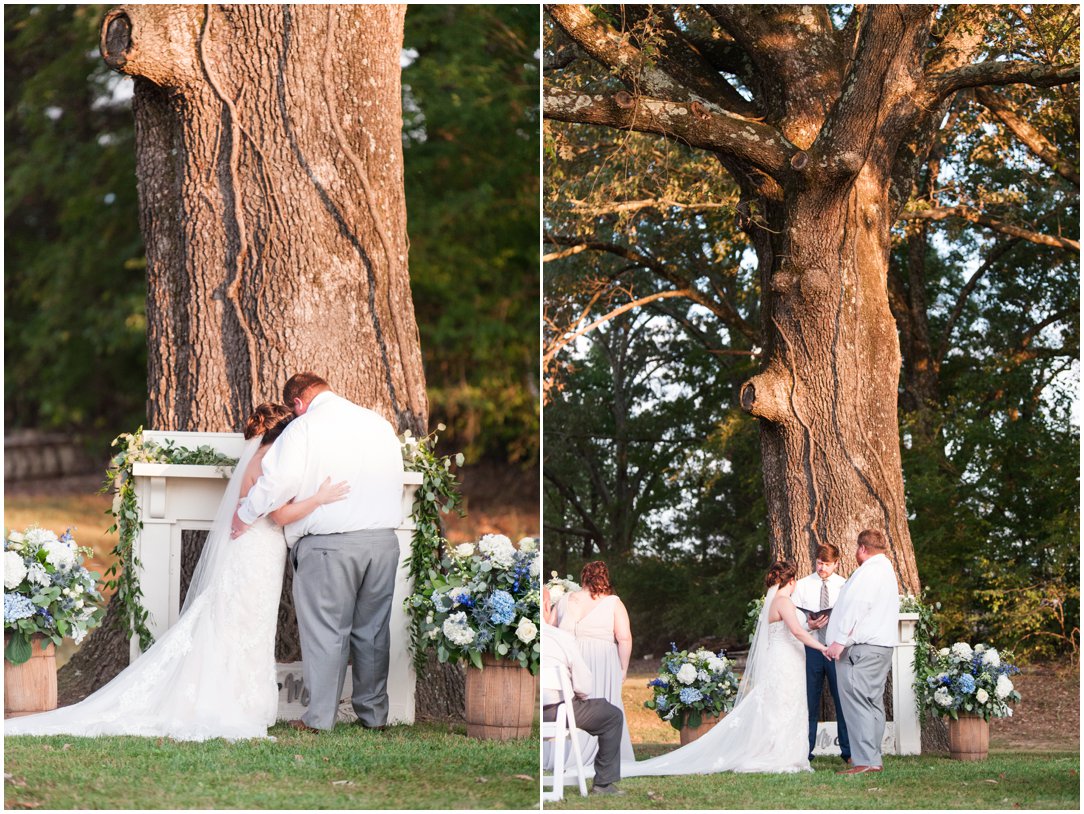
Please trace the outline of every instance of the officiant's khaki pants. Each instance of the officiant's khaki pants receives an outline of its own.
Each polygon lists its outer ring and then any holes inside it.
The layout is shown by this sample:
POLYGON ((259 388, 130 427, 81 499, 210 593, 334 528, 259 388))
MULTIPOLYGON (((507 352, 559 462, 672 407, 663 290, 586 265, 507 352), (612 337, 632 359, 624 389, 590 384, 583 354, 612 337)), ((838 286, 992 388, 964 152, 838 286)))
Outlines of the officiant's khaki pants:
POLYGON ((866 644, 853 644, 845 650, 837 665, 837 677, 840 700, 847 726, 853 764, 857 766, 882 766, 881 749, 886 719, 883 699, 886 680, 891 664, 893 648, 866 644))
POLYGON ((333 729, 342 692, 348 657, 352 665, 352 705, 361 723, 369 728, 387 724, 388 708, 387 682, 390 658, 389 624, 400 548, 394 530, 382 529, 303 537, 295 543, 290 556, 294 567, 293 596, 300 635, 305 685, 309 692, 309 705, 301 720, 316 729, 333 729))

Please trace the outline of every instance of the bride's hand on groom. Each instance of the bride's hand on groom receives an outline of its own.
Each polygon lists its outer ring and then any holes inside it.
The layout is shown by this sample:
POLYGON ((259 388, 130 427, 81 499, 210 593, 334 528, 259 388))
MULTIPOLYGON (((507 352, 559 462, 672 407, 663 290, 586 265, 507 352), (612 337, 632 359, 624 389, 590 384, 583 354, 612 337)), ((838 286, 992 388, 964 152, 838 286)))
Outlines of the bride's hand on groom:
POLYGON ((824 652, 825 657, 832 661, 837 660, 845 647, 837 642, 833 642, 824 652))
POLYGON ((231 539, 236 539, 242 535, 249 528, 249 524, 242 521, 239 517, 237 511, 235 511, 231 523, 231 539))
POLYGON ((329 476, 322 483, 316 494, 317 501, 320 505, 339 501, 345 499, 351 490, 347 480, 332 484, 329 476))

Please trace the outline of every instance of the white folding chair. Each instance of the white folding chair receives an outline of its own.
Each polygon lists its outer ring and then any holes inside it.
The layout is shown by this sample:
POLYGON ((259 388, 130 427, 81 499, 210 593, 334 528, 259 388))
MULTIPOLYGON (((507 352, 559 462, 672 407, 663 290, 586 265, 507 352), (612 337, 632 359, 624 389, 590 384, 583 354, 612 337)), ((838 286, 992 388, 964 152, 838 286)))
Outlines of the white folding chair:
POLYGON ((556 717, 554 721, 542 721, 541 726, 542 741, 553 740, 553 775, 543 775, 543 792, 542 797, 544 801, 558 801, 563 799, 565 763, 566 759, 565 744, 570 741, 576 766, 579 789, 581 796, 587 796, 586 776, 579 739, 576 734, 577 730, 572 702, 574 696, 567 673, 558 666, 545 666, 540 672, 540 685, 543 693, 547 690, 555 690, 560 694, 561 701, 556 710, 556 717), (552 788, 547 791, 546 784, 552 779, 552 788))

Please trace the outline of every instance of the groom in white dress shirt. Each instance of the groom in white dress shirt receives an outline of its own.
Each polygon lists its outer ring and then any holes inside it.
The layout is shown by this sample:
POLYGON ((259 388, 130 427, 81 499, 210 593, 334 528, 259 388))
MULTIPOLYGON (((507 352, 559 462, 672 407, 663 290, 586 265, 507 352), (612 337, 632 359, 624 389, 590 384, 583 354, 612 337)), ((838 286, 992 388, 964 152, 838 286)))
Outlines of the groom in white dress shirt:
POLYGON ((897 642, 899 597, 898 584, 892 563, 886 556, 887 542, 883 532, 868 528, 857 536, 856 559, 860 566, 851 575, 841 591, 827 628, 827 641, 831 642, 825 656, 837 660, 837 675, 843 712, 847 721, 853 767, 838 774, 858 774, 883 770, 881 748, 885 725, 884 692, 893 650, 897 642))
MULTIPOLYGON (((820 703, 826 680, 835 705, 838 741, 842 759, 848 763, 851 755, 846 723, 840 699, 835 662, 828 659, 819 651, 806 646, 806 682, 809 724, 809 759, 812 761, 819 721, 820 703)), ((846 580, 837 573, 840 556, 840 550, 833 544, 824 544, 817 548, 814 573, 797 581, 791 600, 799 608, 813 611, 834 608, 846 580)), ((826 643, 826 630, 829 620, 828 615, 812 620, 804 613, 799 616, 800 623, 822 643, 826 643)))
POLYGON ((395 530, 401 523, 403 471, 401 446, 392 426, 383 417, 332 392, 324 379, 310 372, 294 375, 283 388, 284 401, 296 415, 262 461, 262 474, 234 513, 233 536, 237 537, 252 523, 292 500, 314 495, 325 478, 349 483, 350 491, 344 500, 325 504, 284 529, 294 573, 293 594, 300 635, 304 680, 311 699, 304 716, 290 725, 302 730, 328 730, 334 727, 349 657, 353 676, 352 705, 362 727, 383 730, 388 716, 387 680, 390 660, 389 622, 400 551, 395 530))

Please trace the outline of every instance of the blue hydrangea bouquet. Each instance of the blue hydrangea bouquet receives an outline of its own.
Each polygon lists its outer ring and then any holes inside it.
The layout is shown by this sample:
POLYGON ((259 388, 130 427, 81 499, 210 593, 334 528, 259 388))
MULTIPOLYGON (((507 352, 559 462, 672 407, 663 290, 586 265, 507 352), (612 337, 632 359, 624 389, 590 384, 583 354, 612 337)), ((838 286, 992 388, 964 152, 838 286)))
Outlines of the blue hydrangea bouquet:
POLYGON ((41 635, 43 648, 47 640, 59 645, 65 637, 71 637, 78 645, 90 630, 99 624, 104 613, 101 596, 97 587, 99 575, 83 567, 83 557, 91 555, 92 549, 76 545, 69 528, 60 538, 52 531, 31 527, 21 532, 11 531, 5 540, 3 568, 4 578, 4 628, 8 638, 4 657, 13 664, 22 664, 31 657, 31 637, 41 635))
POLYGON ((700 726, 705 716, 718 717, 732 709, 739 683, 732 669, 732 663, 722 650, 717 654, 707 650, 680 651, 672 644, 672 650, 663 656, 658 677, 647 683, 653 690, 653 698, 643 703, 646 708, 654 710, 662 720, 667 721, 677 730, 685 727, 694 728, 700 726))
POLYGON ((958 642, 931 655, 929 667, 916 683, 923 706, 937 714, 958 720, 961 713, 981 716, 985 720, 996 717, 1012 716, 1011 704, 1021 699, 1009 676, 1019 673, 1019 669, 1011 664, 1012 655, 985 644, 971 645, 965 642, 958 642))
POLYGON ((426 611, 422 624, 422 639, 431 642, 441 663, 463 661, 482 668, 482 654, 490 654, 499 659, 513 660, 537 675, 540 658, 540 557, 535 540, 526 537, 515 546, 505 535, 484 535, 477 543, 447 544, 441 563, 441 572, 431 571, 427 580, 417 586, 407 602, 426 611))

